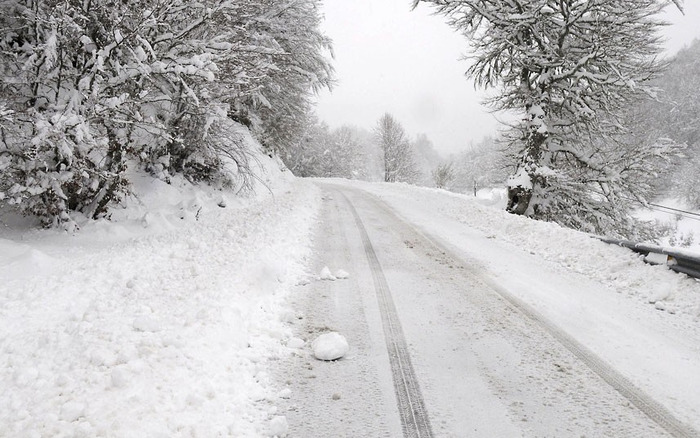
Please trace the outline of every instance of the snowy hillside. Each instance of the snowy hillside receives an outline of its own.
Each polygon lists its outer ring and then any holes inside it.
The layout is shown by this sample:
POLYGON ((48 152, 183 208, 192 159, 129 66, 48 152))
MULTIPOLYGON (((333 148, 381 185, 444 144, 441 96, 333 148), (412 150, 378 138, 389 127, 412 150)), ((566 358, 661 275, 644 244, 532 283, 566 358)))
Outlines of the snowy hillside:
POLYGON ((110 436, 115 437, 265 436, 274 414, 278 388, 270 384, 265 364, 288 351, 283 342, 290 334, 283 321, 290 313, 282 304, 282 295, 305 277, 304 264, 309 255, 309 235, 319 198, 317 188, 280 171, 277 163, 260 155, 266 171, 266 188, 260 183, 256 196, 242 197, 175 180, 172 186, 146 176, 134 176, 136 194, 125 208, 115 210, 111 221, 86 222, 75 236, 54 230, 22 229, 17 218, 2 216, 6 225, 0 231, 0 437, 110 436))

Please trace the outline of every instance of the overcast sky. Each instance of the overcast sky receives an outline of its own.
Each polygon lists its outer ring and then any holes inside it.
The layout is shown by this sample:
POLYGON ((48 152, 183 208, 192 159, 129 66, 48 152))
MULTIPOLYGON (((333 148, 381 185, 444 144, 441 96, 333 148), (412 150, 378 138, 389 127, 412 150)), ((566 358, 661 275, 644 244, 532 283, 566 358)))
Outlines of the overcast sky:
MULTIPOLYGON (((390 112, 400 121, 411 136, 425 132, 442 154, 458 151, 488 135, 494 134, 498 127, 498 115, 490 113, 480 102, 485 95, 483 91, 475 91, 473 85, 463 74, 467 67, 467 62, 458 60, 468 51, 465 39, 445 24, 442 17, 431 15, 431 9, 423 3, 412 12, 409 0, 324 0, 323 11, 325 15, 324 32, 334 40, 336 78, 339 82, 332 92, 325 91, 319 96, 317 111, 320 118, 332 127, 348 124, 371 129, 383 113, 390 112)), ((685 16, 670 10, 666 18, 674 24, 667 29, 669 53, 673 53, 696 38, 700 38, 700 1, 688 0, 685 6, 685 16)))

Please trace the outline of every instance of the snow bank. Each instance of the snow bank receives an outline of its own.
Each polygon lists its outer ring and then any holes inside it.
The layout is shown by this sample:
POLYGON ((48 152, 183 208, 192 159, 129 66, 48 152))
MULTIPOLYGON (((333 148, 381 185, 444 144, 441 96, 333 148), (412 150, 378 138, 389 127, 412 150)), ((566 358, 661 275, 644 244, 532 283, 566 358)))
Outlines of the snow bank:
POLYGON ((80 232, 73 236, 54 230, 0 228, 0 436, 15 437, 63 436, 84 437, 192 437, 285 435, 287 427, 282 417, 276 417, 275 401, 280 396, 267 373, 268 362, 292 351, 284 343, 292 334, 284 321, 284 296, 292 286, 303 279, 310 250, 310 233, 321 197, 312 184, 294 179, 288 173, 279 171, 272 160, 259 156, 268 171, 263 180, 267 187, 248 197, 229 194, 174 179, 170 185, 144 176, 132 175, 136 193, 124 209, 115 209, 111 221, 82 222, 80 232))

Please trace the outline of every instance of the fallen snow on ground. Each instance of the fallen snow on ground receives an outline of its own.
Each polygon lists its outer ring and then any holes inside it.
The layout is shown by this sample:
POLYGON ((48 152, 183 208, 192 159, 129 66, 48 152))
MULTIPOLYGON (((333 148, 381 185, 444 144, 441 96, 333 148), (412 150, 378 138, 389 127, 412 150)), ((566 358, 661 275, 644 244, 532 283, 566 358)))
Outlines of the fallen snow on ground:
MULTIPOLYGON (((608 245, 583 233, 509 214, 499 208, 485 206, 481 200, 440 190, 415 187, 402 184, 373 184, 330 180, 344 187, 356 187, 373 194, 382 200, 412 227, 440 243, 464 261, 464 269, 506 295, 519 300, 541 318, 574 339, 674 413, 679 419, 697 428, 700 423, 700 394, 690 388, 700 387, 697 369, 700 362, 700 282, 683 274, 677 274, 662 266, 651 266, 644 263, 640 256, 624 248, 608 245)), ((470 294, 469 288, 465 287, 464 294, 470 294)))
POLYGON ((693 210, 688 204, 677 199, 667 198, 658 201, 648 209, 641 209, 636 212, 635 216, 643 220, 652 221, 656 222, 658 227, 662 229, 666 228, 666 234, 659 243, 664 247, 682 251, 686 249, 698 254, 700 249, 700 212, 693 210), (659 205, 682 211, 676 211, 655 206, 659 205))
POLYGON ((143 176, 133 175, 137 196, 129 200, 127 208, 114 210, 112 221, 82 222, 81 231, 72 236, 58 231, 31 229, 10 215, 0 217, 6 225, 0 231, 0 437, 166 437, 269 436, 286 434, 286 420, 276 415, 275 401, 283 395, 268 376, 268 363, 304 345, 292 337, 286 321, 293 312, 285 307, 284 298, 291 286, 305 279, 305 266, 310 254, 310 233, 320 201, 318 188, 276 170, 273 160, 266 160, 268 189, 260 186, 255 197, 246 197, 194 186, 174 178, 171 185, 143 176))
MULTIPOLYGON (((358 182, 350 184, 374 194, 401 211, 429 211, 436 215, 480 231, 490 238, 499 240, 529 251, 531 255, 557 264, 564 269, 578 273, 607 285, 618 292, 632 296, 651 305, 663 300, 663 305, 657 305, 656 309, 700 320, 700 284, 687 276, 671 272, 664 266, 653 267, 642 262, 642 257, 626 249, 605 244, 587 234, 564 228, 556 224, 531 220, 505 212, 498 202, 485 202, 485 196, 476 197, 448 192, 444 190, 417 187, 404 184, 371 184, 358 182)), ((417 216, 411 219, 423 223, 417 216)), ((424 223, 429 229, 432 224, 424 223)))

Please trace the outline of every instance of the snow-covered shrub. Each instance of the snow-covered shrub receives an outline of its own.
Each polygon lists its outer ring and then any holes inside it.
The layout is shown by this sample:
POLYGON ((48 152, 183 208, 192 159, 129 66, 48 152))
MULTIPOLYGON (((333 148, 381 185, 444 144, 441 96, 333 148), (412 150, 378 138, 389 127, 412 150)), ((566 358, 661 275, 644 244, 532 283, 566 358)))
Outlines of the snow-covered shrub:
POLYGON ((258 0, 248 2, 168 0, 89 1, 56 0, 50 1, 10 0, 0 3, 0 206, 11 206, 24 213, 39 216, 45 225, 75 226, 70 213, 76 211, 92 218, 107 216, 109 207, 129 193, 128 167, 138 163, 156 177, 166 180, 174 173, 184 173, 190 180, 230 184, 239 188, 251 186, 250 152, 231 119, 245 113, 250 126, 278 149, 286 145, 280 131, 293 136, 301 120, 294 111, 308 106, 311 89, 330 85, 330 66, 322 53, 330 43, 319 31, 318 0, 301 0, 282 7, 274 2, 258 0))

